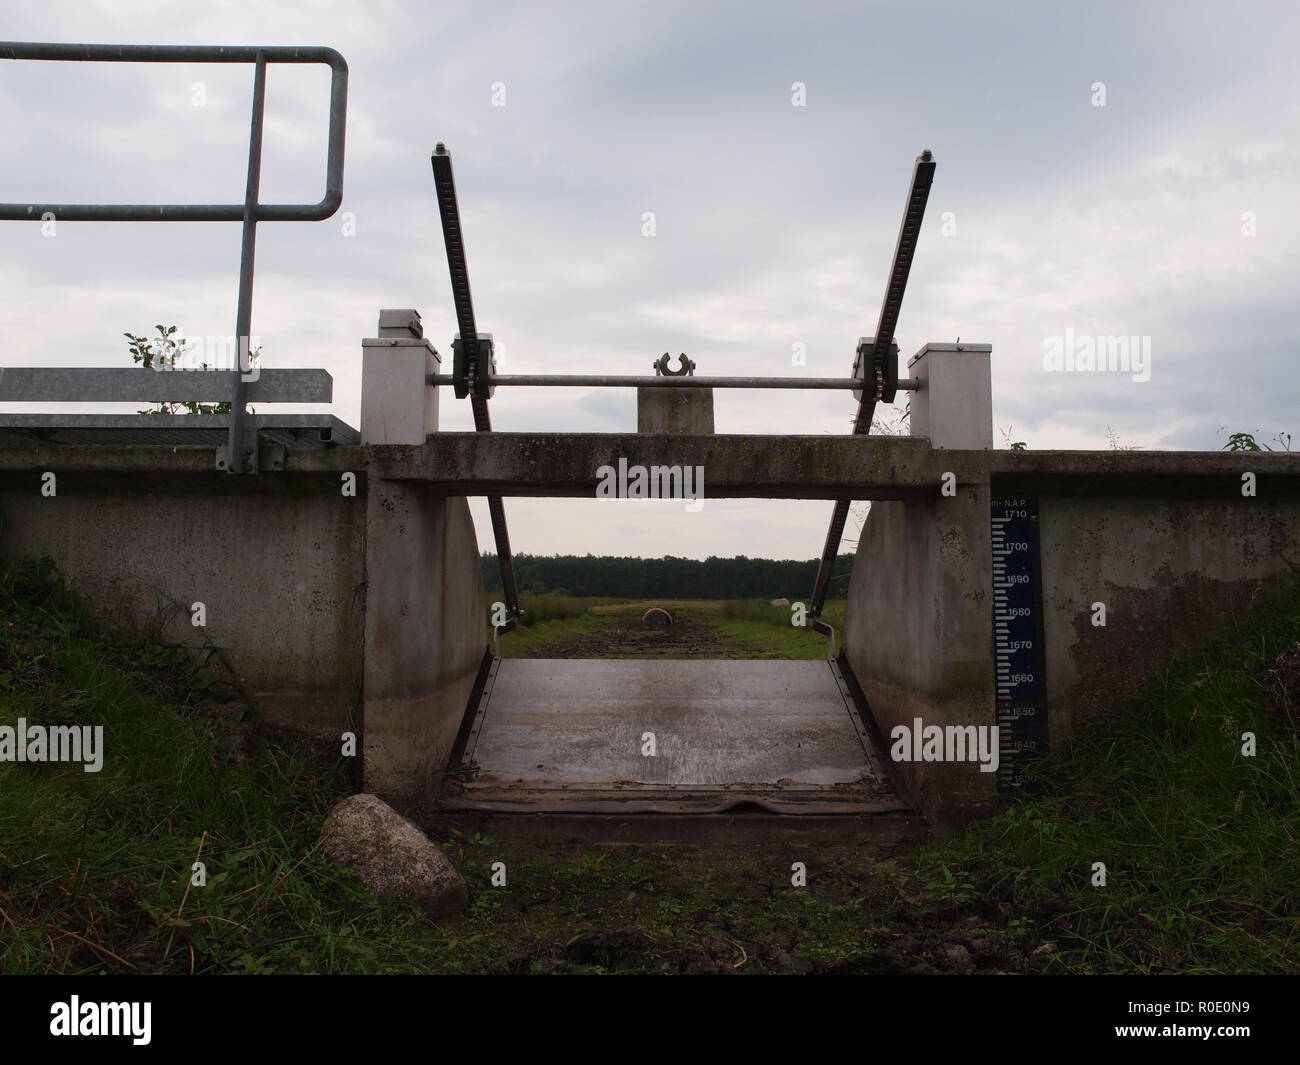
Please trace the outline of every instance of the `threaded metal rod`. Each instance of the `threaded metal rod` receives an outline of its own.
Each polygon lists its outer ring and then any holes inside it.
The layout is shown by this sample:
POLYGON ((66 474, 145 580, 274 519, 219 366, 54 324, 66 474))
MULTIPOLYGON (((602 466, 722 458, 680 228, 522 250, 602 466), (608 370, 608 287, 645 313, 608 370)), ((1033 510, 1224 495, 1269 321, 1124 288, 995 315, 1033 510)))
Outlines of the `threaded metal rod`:
MULTIPOLYGON (((694 377, 581 374, 494 375, 489 378, 490 387, 516 386, 521 387, 637 387, 694 388, 785 389, 844 390, 864 388, 863 380, 850 378, 744 377, 694 377)), ((453 385, 454 379, 452 375, 439 374, 428 377, 430 385, 453 385)), ((916 390, 920 388, 918 379, 899 379, 899 390, 916 390)))

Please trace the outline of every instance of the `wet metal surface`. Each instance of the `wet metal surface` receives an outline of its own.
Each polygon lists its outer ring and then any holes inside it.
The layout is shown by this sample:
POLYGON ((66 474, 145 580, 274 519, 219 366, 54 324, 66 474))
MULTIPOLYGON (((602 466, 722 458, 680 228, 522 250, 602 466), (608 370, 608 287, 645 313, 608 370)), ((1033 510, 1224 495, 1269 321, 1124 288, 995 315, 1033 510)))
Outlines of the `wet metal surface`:
POLYGON ((881 775, 879 756, 827 661, 505 659, 494 664, 467 747, 462 772, 451 797, 482 808, 582 803, 585 810, 721 810, 746 802, 774 811, 811 809, 865 812, 902 807, 881 775), (651 737, 655 754, 645 754, 651 737))

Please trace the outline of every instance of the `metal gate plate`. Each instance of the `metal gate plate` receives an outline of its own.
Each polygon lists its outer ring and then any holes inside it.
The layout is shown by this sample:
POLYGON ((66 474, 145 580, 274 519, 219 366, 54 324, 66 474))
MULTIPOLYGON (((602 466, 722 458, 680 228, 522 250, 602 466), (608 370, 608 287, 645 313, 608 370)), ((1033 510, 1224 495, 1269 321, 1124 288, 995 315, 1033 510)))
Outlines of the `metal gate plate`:
POLYGON ((883 776, 882 761, 832 663, 816 661, 504 659, 496 662, 479 704, 459 776, 445 808, 681 811, 713 812, 748 803, 776 812, 869 812, 905 809, 883 776), (653 735, 654 755, 644 754, 653 735))

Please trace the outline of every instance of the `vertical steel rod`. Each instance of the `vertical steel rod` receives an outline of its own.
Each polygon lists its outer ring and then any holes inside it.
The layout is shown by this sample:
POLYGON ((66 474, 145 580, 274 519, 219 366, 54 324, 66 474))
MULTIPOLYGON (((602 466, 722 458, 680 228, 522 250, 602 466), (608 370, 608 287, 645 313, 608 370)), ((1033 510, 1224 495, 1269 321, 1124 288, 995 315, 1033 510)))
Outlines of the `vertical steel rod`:
POLYGON ((266 58, 260 50, 256 58, 246 189, 242 230, 240 273, 236 329, 237 372, 235 376, 231 406, 227 455, 228 471, 232 473, 256 472, 258 464, 256 431, 249 432, 246 409, 247 395, 244 371, 252 366, 251 335, 251 308, 262 147, 266 73, 266 58), (243 365, 246 352, 249 366, 243 365))

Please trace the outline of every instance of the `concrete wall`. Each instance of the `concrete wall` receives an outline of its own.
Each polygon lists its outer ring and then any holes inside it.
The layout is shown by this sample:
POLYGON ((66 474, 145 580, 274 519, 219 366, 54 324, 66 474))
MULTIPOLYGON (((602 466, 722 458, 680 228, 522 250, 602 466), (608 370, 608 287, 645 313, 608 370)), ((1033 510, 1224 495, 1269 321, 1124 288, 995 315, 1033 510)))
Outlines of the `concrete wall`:
POLYGON ((240 680, 270 724, 335 738, 346 729, 361 693, 364 621, 364 499, 343 498, 337 476, 268 474, 237 478, 213 471, 61 471, 56 461, 34 463, 33 470, 0 472, 0 552, 11 557, 51 557, 91 611, 101 617, 145 624, 161 611, 172 619, 164 631, 170 641, 200 646, 207 640, 225 651, 240 680), (56 495, 49 499, 40 493, 40 470, 56 470, 56 495), (206 607, 206 628, 192 626, 188 609, 197 601, 206 607))
POLYGON ((390 482, 365 472, 375 448, 340 448, 327 452, 289 452, 288 470, 236 477, 214 471, 212 448, 101 447, 0 449, 0 554, 10 557, 51 557, 91 612, 109 621, 149 622, 162 606, 169 618, 163 638, 201 647, 205 638, 221 650, 270 725, 337 742, 343 732, 361 727, 364 786, 401 806, 415 806, 427 800, 452 748, 488 638, 478 549, 467 500, 437 494, 420 482, 390 482), (205 604, 206 628, 191 626, 189 608, 195 601, 205 604), (56 472, 56 496, 41 496, 43 472, 56 472), (356 496, 343 496, 340 475, 356 473, 356 496))
MULTIPOLYGON (((1028 497, 1038 501, 1047 715, 1050 741, 1056 746, 1086 718, 1111 708, 1169 663, 1176 650, 1204 644, 1246 609, 1261 589, 1291 573, 1287 560, 1300 564, 1300 455, 1122 452, 993 452, 991 427, 990 348, 986 345, 931 344, 908 363, 920 387, 909 396, 910 428, 960 482, 956 498, 927 495, 874 502, 854 557, 843 648, 886 742, 895 725, 994 725, 996 712, 993 652, 990 498, 1028 497), (1094 627, 1092 604, 1106 606, 1106 625, 1094 627), (1254 478, 1254 494, 1243 495, 1243 481, 1254 478)), ((958 823, 989 808, 996 792, 995 774, 981 774, 974 763, 893 762, 900 783, 937 827, 958 823)))
MULTIPOLYGON (((456 491, 519 490, 572 465, 556 482, 566 493, 592 474, 591 456, 639 442, 640 454, 762 450, 761 460, 736 460, 724 483, 731 495, 803 491, 794 457, 823 455, 812 475, 819 492, 897 493, 873 505, 855 557, 842 647, 886 739, 895 725, 993 725, 991 497, 1024 496, 1039 500, 1049 721, 1054 741, 1161 669, 1176 648, 1202 643, 1300 556, 1300 456, 1167 453, 1024 453, 930 448, 923 440, 857 441, 778 438, 751 449, 748 438, 580 436, 522 449, 516 439, 449 440, 437 433, 420 444, 288 451, 283 471, 236 477, 215 472, 212 448, 144 446, 0 447, 0 553, 52 557, 97 614, 148 620, 160 604, 204 602, 208 627, 199 633, 182 612, 171 621, 171 639, 221 646, 270 722, 333 738, 350 726, 361 701, 365 786, 406 807, 428 799, 455 739, 488 637, 476 539, 466 500, 456 491), (1242 471, 1258 473, 1258 496, 1241 496, 1242 471), (357 496, 340 493, 340 472, 356 472, 357 496), (1107 625, 1091 626, 1091 603, 1107 603, 1107 625), (57 495, 41 495, 42 473, 57 473, 57 495), (943 471, 955 473, 956 493, 943 493, 943 471)), ((895 763, 902 783, 935 826, 958 824, 990 808, 996 777, 969 761, 895 763)), ((936 392, 938 359, 926 383, 936 392)))
MULTIPOLYGON (((874 502, 858 544, 850 582, 842 647, 888 748, 894 726, 912 727, 918 717, 924 726, 994 726, 995 698, 992 658, 992 555, 988 484, 969 483, 957 485, 956 496, 917 501, 874 502)), ((996 793, 996 774, 981 772, 978 762, 891 762, 901 787, 937 829, 955 827, 991 809, 996 793)))
POLYGON ((437 784, 432 774, 447 764, 488 641, 480 559, 472 520, 466 499, 434 496, 421 484, 371 479, 366 504, 366 589, 364 789, 410 805, 421 805, 431 798, 437 784))
MULTIPOLYGON (((985 452, 982 472, 975 453, 935 449, 934 454, 958 471, 957 498, 929 497, 874 502, 862 532, 852 574, 842 646, 886 741, 895 725, 995 723, 989 499, 1024 496, 1038 501, 1048 724, 1051 742, 1057 746, 1084 720, 1113 708, 1167 665, 1178 650, 1203 646, 1246 612, 1258 595, 1293 576, 1291 563, 1300 564, 1300 456, 1205 453, 985 452), (1248 471, 1259 477, 1257 495, 1242 496, 1242 477, 1248 471), (1106 626, 1093 626, 1093 603, 1106 604, 1106 626)), ((988 809, 995 787, 992 774, 977 775, 972 764, 894 762, 897 777, 924 813, 941 829, 988 809)))
POLYGON ((1079 721, 1106 708, 1168 664, 1177 650, 1199 646, 1247 610, 1256 595, 1290 574, 1285 558, 1300 564, 1300 499, 1243 499, 1239 492, 1214 499, 1131 497, 1039 497, 1047 700, 1053 744, 1069 735, 1079 721), (1092 625, 1092 603, 1106 604, 1105 627, 1092 625))

